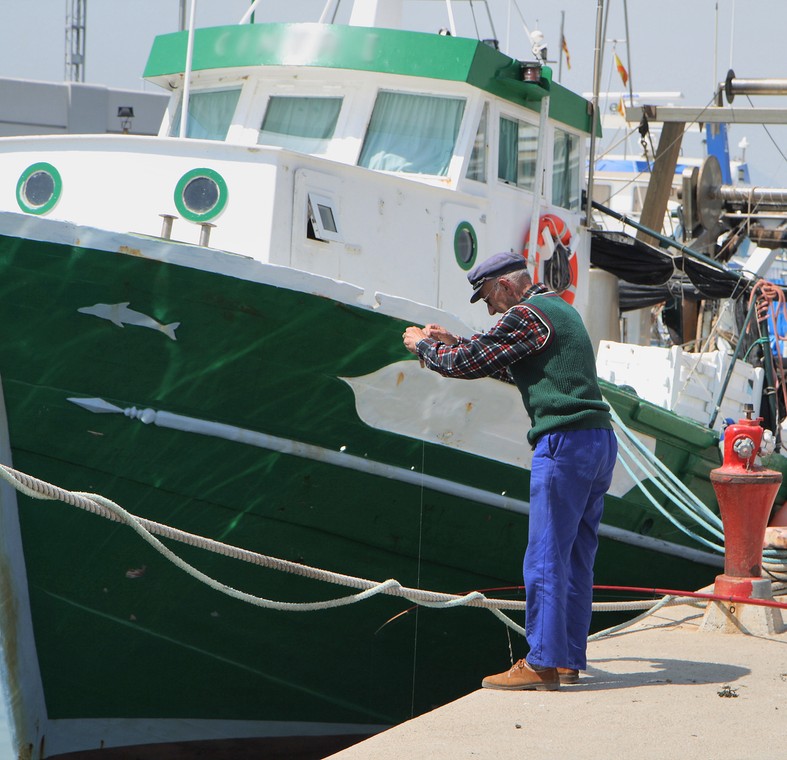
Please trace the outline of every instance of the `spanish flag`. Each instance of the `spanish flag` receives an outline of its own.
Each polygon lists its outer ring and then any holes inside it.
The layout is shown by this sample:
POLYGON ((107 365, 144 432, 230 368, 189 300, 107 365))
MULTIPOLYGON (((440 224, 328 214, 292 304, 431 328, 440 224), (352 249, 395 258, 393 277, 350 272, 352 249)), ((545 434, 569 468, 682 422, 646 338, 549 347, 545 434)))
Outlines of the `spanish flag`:
POLYGON ((570 56, 565 36, 562 36, 561 45, 563 52, 565 56, 567 68, 570 70, 571 66, 570 61, 570 56))
POLYGON ((627 86, 628 80, 628 73, 625 68, 623 64, 619 58, 616 53, 614 55, 615 65, 619 73, 623 83, 623 87, 627 86))

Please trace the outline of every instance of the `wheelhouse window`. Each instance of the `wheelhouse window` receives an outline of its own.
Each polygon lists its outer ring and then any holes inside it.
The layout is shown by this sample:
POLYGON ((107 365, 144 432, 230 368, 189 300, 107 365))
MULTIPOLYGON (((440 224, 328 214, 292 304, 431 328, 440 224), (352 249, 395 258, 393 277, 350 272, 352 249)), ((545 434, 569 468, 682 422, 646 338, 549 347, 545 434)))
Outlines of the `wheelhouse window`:
POLYGON ((579 210, 580 204, 579 137, 556 128, 555 133, 553 154, 552 203, 570 210, 579 210))
MULTIPOLYGON (((230 89, 206 91, 195 91, 191 93, 189 100, 186 136, 192 138, 219 140, 225 140, 240 94, 240 87, 230 89)), ((169 136, 178 136, 180 132, 182 109, 180 105, 173 120, 169 136)))
POLYGON ((467 178, 481 182, 486 182, 487 160, 487 151, 488 143, 487 139, 488 127, 488 104, 485 103, 483 109, 468 165, 466 174, 467 178))
POLYGON ((334 133, 342 103, 342 97, 296 97, 272 96, 269 100, 258 138, 258 144, 277 146, 305 153, 320 154, 325 152, 334 133))
POLYGON ((535 178, 538 135, 538 127, 518 120, 501 116, 499 124, 498 178, 504 182, 532 191, 535 185, 535 178))
POLYGON ((443 176, 447 174, 463 114, 465 103, 463 99, 379 91, 359 159, 359 165, 371 169, 443 176))

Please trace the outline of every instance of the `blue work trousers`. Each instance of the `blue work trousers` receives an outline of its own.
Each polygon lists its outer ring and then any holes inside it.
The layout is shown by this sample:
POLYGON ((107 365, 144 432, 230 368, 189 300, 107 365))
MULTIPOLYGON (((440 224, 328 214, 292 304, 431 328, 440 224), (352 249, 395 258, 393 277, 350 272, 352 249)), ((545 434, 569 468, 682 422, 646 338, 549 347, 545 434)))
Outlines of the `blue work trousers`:
POLYGON ((611 429, 590 429, 545 433, 537 440, 531 472, 529 535, 524 561, 524 579, 526 591, 526 636, 530 651, 526 660, 533 666, 586 669, 586 649, 592 611, 593 566, 598 543, 598 529, 602 514, 604 496, 610 486, 617 453, 617 442, 611 429))

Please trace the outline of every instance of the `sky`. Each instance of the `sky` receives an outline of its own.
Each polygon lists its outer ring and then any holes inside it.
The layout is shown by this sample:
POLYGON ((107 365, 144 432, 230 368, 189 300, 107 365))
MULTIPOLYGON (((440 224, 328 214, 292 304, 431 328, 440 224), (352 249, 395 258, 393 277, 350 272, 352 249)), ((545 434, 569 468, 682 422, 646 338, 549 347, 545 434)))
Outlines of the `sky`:
MULTIPOLYGON (((604 0, 608 11, 601 90, 621 90, 621 80, 612 62, 613 49, 627 69, 634 89, 640 92, 679 92, 683 97, 657 103, 691 106, 707 106, 730 67, 742 78, 787 78, 787 0, 627 0, 604 0)), ((177 31, 181 0, 87 0, 86 82, 133 90, 157 90, 140 79, 154 35, 177 31)), ((64 80, 66 11, 69 0, 0 0, 0 76, 56 82, 64 80)), ((599 0, 518 0, 518 7, 529 29, 543 32, 551 60, 557 58, 562 18, 571 68, 563 60, 561 84, 580 93, 592 91, 596 17, 599 0)), ((787 188, 787 127, 735 126, 730 129, 730 147, 733 157, 741 155, 739 144, 744 137, 749 144, 746 153, 754 184, 787 188)), ((515 9, 508 12, 507 0, 488 0, 495 23, 494 33, 489 27, 482 4, 473 3, 482 38, 497 36, 503 51, 522 60, 532 58, 515 9)), ((256 21, 317 20, 323 3, 318 0, 268 0, 256 14, 256 21)), ((249 0, 197 0, 196 25, 235 24, 249 6, 249 0)), ((423 32, 449 26, 444 1, 422 0, 404 18, 423 32)), ((700 130, 694 125, 684 141, 686 155, 701 157, 700 130)), ((787 96, 751 98, 756 107, 787 108, 787 96)), ((6 736, 0 729, 0 757, 11 756, 6 736)), ((746 107, 746 97, 738 95, 734 105, 746 107)), ((346 20, 346 10, 340 5, 339 20, 346 20)), ((469 15, 456 10, 458 23, 469 15)))

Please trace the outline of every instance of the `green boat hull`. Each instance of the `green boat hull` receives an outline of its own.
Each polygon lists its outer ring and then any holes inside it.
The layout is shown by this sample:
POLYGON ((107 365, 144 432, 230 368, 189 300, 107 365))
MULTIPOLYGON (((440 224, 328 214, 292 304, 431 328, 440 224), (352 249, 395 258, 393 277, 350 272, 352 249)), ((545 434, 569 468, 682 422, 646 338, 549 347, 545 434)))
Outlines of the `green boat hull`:
MULTIPOLYGON (((527 515, 470 498, 473 489, 527 503, 530 474, 521 469, 458 450, 375 429, 359 419, 352 390, 341 378, 364 375, 403 359, 401 320, 319 295, 146 257, 141 255, 0 236, 0 371, 13 467, 65 488, 100 493, 140 516, 254 551, 355 576, 448 592, 518 586, 527 532, 527 515), (146 423, 143 410, 235 429, 383 465, 388 475, 337 464, 335 458, 282 451, 202 432, 146 423), (159 324, 113 323, 85 307, 123 303, 159 324), (389 476, 410 471, 467 489, 464 495, 389 476), (118 413, 93 413, 74 400, 101 399, 118 413)), ((417 610, 407 601, 381 596, 353 605, 307 613, 262 609, 215 592, 171 564, 129 528, 57 503, 16 496, 30 618, 48 720, 170 720, 227 722, 250 721, 285 732, 366 733, 391 725, 478 688, 480 677, 507 666, 511 639, 514 656, 524 655, 526 645, 489 612, 477 609, 417 610)), ((719 568, 604 535, 596 566, 596 583, 695 589, 711 581, 719 568)), ((344 596, 350 591, 177 545, 173 550, 201 571, 238 590, 283 601, 315 601, 344 596)), ((719 462, 715 439, 660 435, 656 451, 690 486, 712 501, 707 472, 719 462)), ((687 541, 634 490, 624 498, 608 497, 604 525, 681 545, 687 541)), ((9 577, 3 618, 7 644, 13 636, 21 579, 9 577)), ((629 395, 608 387, 611 401, 633 426, 638 424, 629 395)), ((24 679, 7 650, 6 665, 13 678, 24 679)), ((596 629, 612 621, 597 614, 596 629)))

